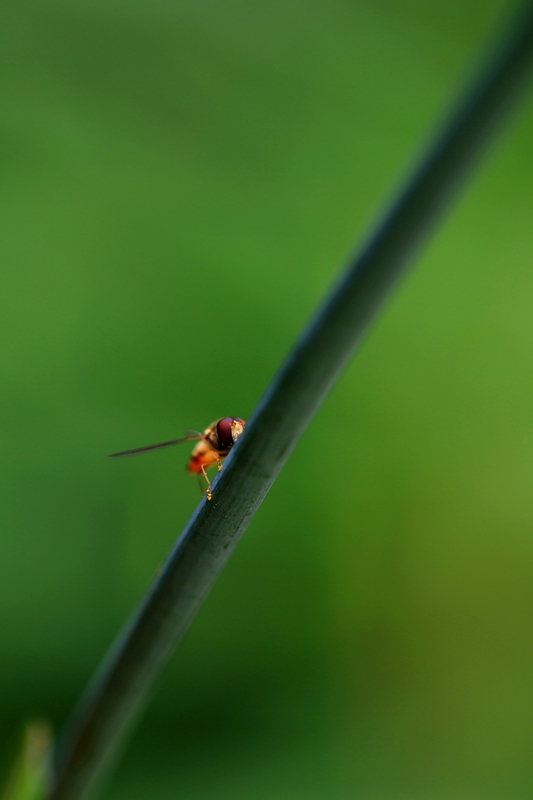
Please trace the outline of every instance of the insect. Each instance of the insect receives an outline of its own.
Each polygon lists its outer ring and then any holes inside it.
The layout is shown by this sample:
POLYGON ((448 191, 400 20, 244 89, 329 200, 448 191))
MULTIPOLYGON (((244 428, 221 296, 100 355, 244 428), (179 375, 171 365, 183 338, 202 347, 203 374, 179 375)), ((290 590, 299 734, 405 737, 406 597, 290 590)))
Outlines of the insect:
POLYGON ((186 437, 157 444, 116 453, 109 456, 111 458, 116 458, 134 455, 190 441, 197 441, 187 465, 189 473, 197 474, 202 492, 201 474, 205 479, 207 486, 206 492, 208 500, 212 500, 211 483, 206 471, 217 464, 219 472, 222 468, 222 463, 237 440, 243 433, 246 423, 243 419, 234 417, 226 417, 215 421, 202 432, 190 431, 186 437))

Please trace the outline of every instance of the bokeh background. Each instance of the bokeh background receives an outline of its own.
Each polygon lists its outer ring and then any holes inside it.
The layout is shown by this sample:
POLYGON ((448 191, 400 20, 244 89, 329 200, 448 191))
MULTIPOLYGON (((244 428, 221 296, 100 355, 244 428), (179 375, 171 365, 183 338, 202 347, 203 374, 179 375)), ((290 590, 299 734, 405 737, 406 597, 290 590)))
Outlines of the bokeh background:
MULTIPOLYGON (((6 0, 0 10, 1 59, 0 148, 1 331, 0 764, 7 770, 24 721, 48 718, 59 729, 119 627, 142 596, 200 498, 197 484, 184 471, 188 448, 117 462, 106 461, 107 453, 171 438, 225 415, 249 416, 277 367, 351 251, 418 154, 488 37, 512 6, 495 0, 272 0, 268 2, 165 0, 6 0)), ((106 796, 107 800, 325 800, 485 800, 530 798, 533 786, 533 269, 533 111, 526 103, 366 340, 364 346, 304 436, 167 670, 106 796)))

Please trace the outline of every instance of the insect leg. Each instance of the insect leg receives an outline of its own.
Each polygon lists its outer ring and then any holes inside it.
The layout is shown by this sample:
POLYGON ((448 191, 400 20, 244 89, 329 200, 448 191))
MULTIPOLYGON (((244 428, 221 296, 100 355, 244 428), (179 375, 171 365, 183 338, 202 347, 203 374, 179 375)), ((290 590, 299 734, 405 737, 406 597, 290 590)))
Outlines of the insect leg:
POLYGON ((211 484, 204 466, 202 463, 201 468, 201 469, 207 483, 207 499, 210 500, 212 499, 211 488, 211 484))

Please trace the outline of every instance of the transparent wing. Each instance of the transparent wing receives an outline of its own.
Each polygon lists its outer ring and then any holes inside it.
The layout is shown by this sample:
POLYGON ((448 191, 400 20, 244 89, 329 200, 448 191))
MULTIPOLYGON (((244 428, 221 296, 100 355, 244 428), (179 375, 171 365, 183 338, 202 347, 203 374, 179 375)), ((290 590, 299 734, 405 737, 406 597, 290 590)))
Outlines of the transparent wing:
POLYGON ((195 435, 189 435, 183 438, 173 440, 148 446, 115 453, 108 456, 110 458, 118 458, 148 452, 153 450, 160 449, 186 442, 197 440, 204 438, 204 434, 191 431, 187 433, 193 434, 195 435))

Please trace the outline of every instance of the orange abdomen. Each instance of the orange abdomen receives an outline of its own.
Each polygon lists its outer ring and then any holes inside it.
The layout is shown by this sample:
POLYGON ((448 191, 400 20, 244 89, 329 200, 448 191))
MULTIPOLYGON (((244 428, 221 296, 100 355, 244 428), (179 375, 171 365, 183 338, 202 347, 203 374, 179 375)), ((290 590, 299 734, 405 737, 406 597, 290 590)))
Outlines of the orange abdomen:
POLYGON ((217 456, 215 452, 210 448, 200 448, 197 446, 194 451, 187 466, 188 471, 192 474, 202 474, 202 465, 206 470, 218 463, 217 456), (200 449, 200 453, 196 451, 200 449))

